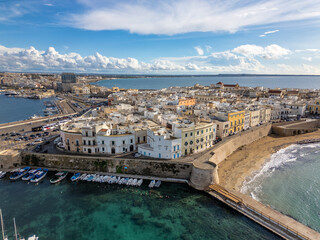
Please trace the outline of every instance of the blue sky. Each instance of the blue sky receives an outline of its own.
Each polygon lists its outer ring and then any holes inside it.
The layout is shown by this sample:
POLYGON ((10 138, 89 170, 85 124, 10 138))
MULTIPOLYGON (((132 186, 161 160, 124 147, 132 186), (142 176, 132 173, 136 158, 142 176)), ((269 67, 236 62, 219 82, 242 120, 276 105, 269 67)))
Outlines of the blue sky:
POLYGON ((136 0, 72 0, 68 1, 54 0, 30 0, 26 1, 12 0, 0 2, 0 71, 30 71, 53 72, 65 71, 110 73, 197 74, 238 73, 301 74, 320 74, 320 1, 309 0, 299 1, 295 0, 287 1, 281 0, 257 1, 245 0, 136 0))

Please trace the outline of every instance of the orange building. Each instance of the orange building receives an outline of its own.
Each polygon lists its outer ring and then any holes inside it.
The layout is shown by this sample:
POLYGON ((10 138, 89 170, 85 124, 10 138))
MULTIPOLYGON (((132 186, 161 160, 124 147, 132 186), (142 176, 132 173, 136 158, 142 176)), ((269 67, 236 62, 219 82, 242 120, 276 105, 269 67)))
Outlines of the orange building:
POLYGON ((182 99, 179 99, 179 104, 177 105, 182 106, 191 106, 195 105, 196 101, 196 99, 194 98, 186 98, 182 99))

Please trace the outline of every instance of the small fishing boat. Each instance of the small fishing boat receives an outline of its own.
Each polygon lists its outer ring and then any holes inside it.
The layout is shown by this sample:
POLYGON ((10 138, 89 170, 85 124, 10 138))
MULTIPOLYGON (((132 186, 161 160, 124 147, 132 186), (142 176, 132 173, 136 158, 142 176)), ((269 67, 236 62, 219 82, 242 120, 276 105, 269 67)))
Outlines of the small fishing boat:
POLYGON ((81 175, 80 173, 75 173, 71 178, 71 180, 72 182, 77 181, 78 181, 81 175))
POLYGON ((137 186, 137 181, 139 180, 135 179, 134 179, 132 183, 132 186, 137 186))
POLYGON ((0 179, 5 177, 6 176, 6 172, 4 171, 0 171, 0 179))
POLYGON ((158 187, 156 188, 160 187, 161 183, 161 181, 159 180, 155 183, 154 187, 158 187))
POLYGON ((28 172, 26 175, 22 177, 23 182, 24 181, 28 181, 31 180, 35 176, 37 172, 43 170, 40 168, 36 169, 33 169, 29 171, 28 172))
POLYGON ((141 186, 143 182, 143 179, 139 179, 137 183, 137 186, 141 186))
POLYGON ((27 174, 30 169, 30 167, 23 167, 25 168, 21 168, 14 172, 13 173, 10 177, 10 180, 16 180, 22 177, 27 174))
POLYGON ((149 188, 153 188, 156 182, 154 181, 156 180, 152 180, 149 185, 149 188))
POLYGON ((59 172, 55 174, 55 175, 51 180, 50 178, 50 183, 54 184, 59 182, 63 180, 67 175, 69 173, 66 171, 62 171, 64 172, 59 172))
POLYGON ((42 171, 38 171, 35 175, 35 176, 29 181, 33 183, 37 183, 40 182, 43 178, 44 180, 44 178, 47 174, 48 173, 48 169, 43 169, 42 171))

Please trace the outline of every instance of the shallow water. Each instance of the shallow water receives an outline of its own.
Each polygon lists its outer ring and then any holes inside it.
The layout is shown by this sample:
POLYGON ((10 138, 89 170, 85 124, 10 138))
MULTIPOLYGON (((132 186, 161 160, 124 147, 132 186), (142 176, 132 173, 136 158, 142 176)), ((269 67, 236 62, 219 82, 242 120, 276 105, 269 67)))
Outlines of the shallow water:
POLYGON ((246 180, 242 188, 242 192, 250 194, 256 199, 296 219, 320 232, 320 144, 292 145, 279 151, 271 156, 270 160, 266 162, 262 169, 246 180))
POLYGON ((5 225, 9 235, 13 234, 12 218, 15 216, 19 232, 25 236, 35 232, 42 239, 155 239, 280 239, 265 229, 206 194, 192 189, 186 185, 182 184, 163 183, 160 188, 149 191, 146 181, 141 188, 93 183, 71 183, 68 179, 57 185, 50 185, 48 175, 44 182, 38 185, 28 184, 22 181, 12 182, 5 180, 0 180, 0 194, 1 198, 0 205, 4 213, 5 225))

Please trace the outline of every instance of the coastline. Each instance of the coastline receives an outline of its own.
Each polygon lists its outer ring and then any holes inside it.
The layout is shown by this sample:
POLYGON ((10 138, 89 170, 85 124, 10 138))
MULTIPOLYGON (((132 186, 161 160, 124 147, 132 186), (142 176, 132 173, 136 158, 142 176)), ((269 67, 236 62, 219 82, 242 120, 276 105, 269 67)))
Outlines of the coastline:
POLYGON ((247 177, 249 177, 255 172, 261 169, 264 164, 270 159, 270 156, 281 149, 285 148, 293 144, 301 144, 301 141, 306 141, 316 139, 320 139, 320 130, 314 132, 306 134, 287 137, 281 137, 274 135, 267 136, 246 146, 240 148, 218 165, 218 175, 219 173, 220 184, 228 189, 231 189, 240 192, 242 186, 247 177))

